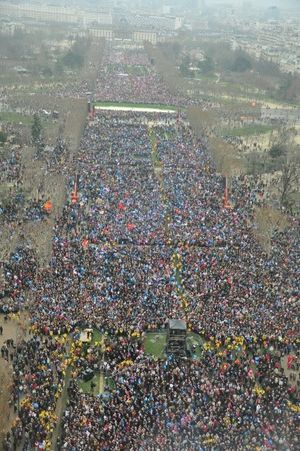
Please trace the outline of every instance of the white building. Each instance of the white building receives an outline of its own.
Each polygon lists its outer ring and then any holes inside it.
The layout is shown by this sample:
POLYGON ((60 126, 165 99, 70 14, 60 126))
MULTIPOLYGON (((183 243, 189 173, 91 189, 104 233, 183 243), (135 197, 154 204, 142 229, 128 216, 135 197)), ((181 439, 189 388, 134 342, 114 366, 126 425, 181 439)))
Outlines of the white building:
POLYGON ((112 25, 112 14, 108 11, 86 11, 78 9, 53 6, 49 6, 29 4, 11 4, 7 2, 0 2, 0 16, 3 17, 7 16, 22 19, 26 18, 49 22, 74 23, 79 23, 86 24, 95 23, 103 25, 112 25))

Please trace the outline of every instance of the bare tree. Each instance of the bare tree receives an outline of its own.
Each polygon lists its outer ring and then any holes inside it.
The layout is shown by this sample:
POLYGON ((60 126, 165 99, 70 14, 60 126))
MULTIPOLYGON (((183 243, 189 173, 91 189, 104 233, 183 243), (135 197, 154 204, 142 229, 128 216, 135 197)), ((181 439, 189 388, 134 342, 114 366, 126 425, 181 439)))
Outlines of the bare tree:
POLYGON ((280 211, 268 206, 263 207, 257 207, 254 214, 256 227, 256 232, 255 234, 259 242, 268 255, 270 255, 272 248, 272 237, 276 231, 283 231, 288 225, 288 221, 286 216, 280 211))
POLYGON ((239 175, 245 171, 243 160, 238 156, 235 147, 221 139, 213 136, 210 140, 210 149, 215 161, 217 171, 223 175, 229 177, 239 175))
POLYGON ((280 194, 280 200, 281 206, 287 209, 287 211, 291 211, 293 209, 294 199, 294 194, 299 192, 300 172, 300 148, 296 148, 287 153, 282 168, 281 183, 279 188, 280 194))
POLYGON ((167 85, 171 92, 178 95, 178 91, 182 95, 187 95, 188 87, 186 81, 182 76, 178 70, 173 60, 166 56, 162 49, 155 47, 150 43, 145 42, 144 46, 146 51, 150 59, 155 65, 157 70, 167 85))
POLYGON ((203 136, 203 132, 205 132, 212 129, 215 125, 215 121, 216 121, 215 115, 211 112, 205 111, 199 107, 195 106, 188 108, 188 119, 192 127, 196 134, 203 136))
POLYGON ((295 146, 295 138, 297 135, 297 130, 293 127, 280 127, 275 135, 273 132, 270 137, 270 152, 271 150, 276 148, 281 151, 280 154, 283 155, 287 153, 291 147, 295 146))
POLYGON ((0 423, 0 443, 2 443, 5 438, 5 435, 9 427, 11 419, 10 417, 11 413, 9 405, 10 405, 11 394, 12 382, 12 373, 11 369, 7 363, 3 363, 0 369, 0 377, 1 381, 0 390, 0 406, 4 413, 5 410, 6 414, 1 416, 0 423))
POLYGON ((300 150, 299 145, 296 144, 295 139, 297 135, 297 130, 294 128, 288 127, 279 128, 277 135, 272 137, 270 144, 270 150, 269 154, 281 174, 280 179, 280 183, 278 187, 281 206, 288 211, 292 210, 295 199, 294 198, 295 193, 299 192, 300 170, 300 150))

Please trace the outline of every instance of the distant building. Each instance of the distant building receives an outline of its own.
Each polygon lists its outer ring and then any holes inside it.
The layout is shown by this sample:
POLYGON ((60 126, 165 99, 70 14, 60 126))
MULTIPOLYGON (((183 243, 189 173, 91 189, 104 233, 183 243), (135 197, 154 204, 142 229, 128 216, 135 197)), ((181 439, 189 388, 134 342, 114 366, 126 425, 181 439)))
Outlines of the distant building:
POLYGON ((79 28, 77 34, 82 37, 86 37, 90 36, 94 38, 104 38, 109 41, 118 40, 122 41, 133 42, 137 44, 142 44, 146 41, 151 43, 154 45, 158 42, 165 41, 165 36, 160 34, 155 31, 143 30, 127 30, 126 33, 115 30, 111 28, 98 28, 90 27, 85 29, 79 28))
POLYGON ((116 12, 113 16, 113 21, 115 26, 120 27, 124 25, 128 26, 134 29, 141 30, 163 31, 165 32, 169 31, 173 32, 181 28, 183 23, 182 17, 168 16, 144 15, 137 14, 123 13, 116 12))
POLYGON ((156 44, 158 40, 158 36, 156 32, 146 31, 134 31, 132 37, 134 42, 141 43, 146 42, 144 41, 150 42, 154 45, 156 44))
POLYGON ((110 11, 85 11, 80 9, 51 6, 28 4, 13 4, 6 2, 0 2, 0 16, 4 17, 6 16, 21 19, 33 19, 47 22, 74 23, 86 24, 95 23, 105 25, 112 25, 112 16, 110 11))
POLYGON ((132 13, 119 9, 110 9, 99 11, 85 10, 74 8, 67 8, 59 6, 50 6, 30 4, 13 4, 6 2, 0 2, 0 17, 4 17, 11 18, 27 25, 25 27, 28 32, 33 21, 45 23, 62 23, 74 25, 76 29, 74 32, 82 36, 88 35, 109 40, 118 39, 127 39, 139 43, 146 41, 155 44, 160 41, 171 35, 181 28, 183 21, 181 17, 137 14, 132 13))
POLYGON ((114 36, 114 33, 112 29, 110 28, 94 28, 92 27, 87 30, 89 31, 83 31, 83 35, 89 34, 91 36, 98 38, 104 38, 108 40, 113 40, 114 36))

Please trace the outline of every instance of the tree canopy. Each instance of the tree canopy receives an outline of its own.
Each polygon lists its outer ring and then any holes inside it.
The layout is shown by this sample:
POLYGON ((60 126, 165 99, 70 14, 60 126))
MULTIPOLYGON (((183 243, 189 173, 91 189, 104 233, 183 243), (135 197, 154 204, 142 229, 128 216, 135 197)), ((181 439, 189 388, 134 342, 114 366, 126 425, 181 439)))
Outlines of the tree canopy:
POLYGON ((286 151, 285 146, 279 144, 275 144, 270 148, 269 152, 269 156, 270 154, 271 158, 276 158, 280 157, 284 155, 286 151))
POLYGON ((6 142, 7 136, 5 132, 0 130, 0 144, 2 144, 6 142))
POLYGON ((84 60, 83 56, 78 53, 76 53, 72 50, 69 50, 64 57, 63 56, 62 63, 66 66, 71 68, 82 67, 83 65, 84 60))
POLYGON ((198 65, 199 68, 203 74, 208 74, 213 72, 215 68, 215 64, 213 59, 209 56, 205 56, 207 57, 202 61, 199 62, 198 65))
POLYGON ((32 130, 31 128, 32 138, 34 143, 37 143, 41 136, 42 129, 42 125, 39 116, 36 114, 34 114, 33 119, 32 130))
POLYGON ((251 69, 252 67, 251 61, 249 59, 242 55, 238 55, 240 56, 237 56, 233 63, 232 67, 232 71, 237 72, 244 72, 251 69))

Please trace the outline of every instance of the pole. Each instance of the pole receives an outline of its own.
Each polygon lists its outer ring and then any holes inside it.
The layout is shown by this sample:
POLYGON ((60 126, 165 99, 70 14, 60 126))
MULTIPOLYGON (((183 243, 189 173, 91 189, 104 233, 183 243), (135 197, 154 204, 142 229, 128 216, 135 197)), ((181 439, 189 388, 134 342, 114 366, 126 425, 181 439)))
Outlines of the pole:
POLYGON ((224 208, 228 209, 232 209, 232 206, 230 202, 229 203, 228 186, 228 179, 226 175, 224 178, 224 189, 223 204, 224 208))
POLYGON ((77 173, 75 177, 74 188, 71 194, 71 201, 73 204, 77 203, 78 199, 78 175, 77 173))

